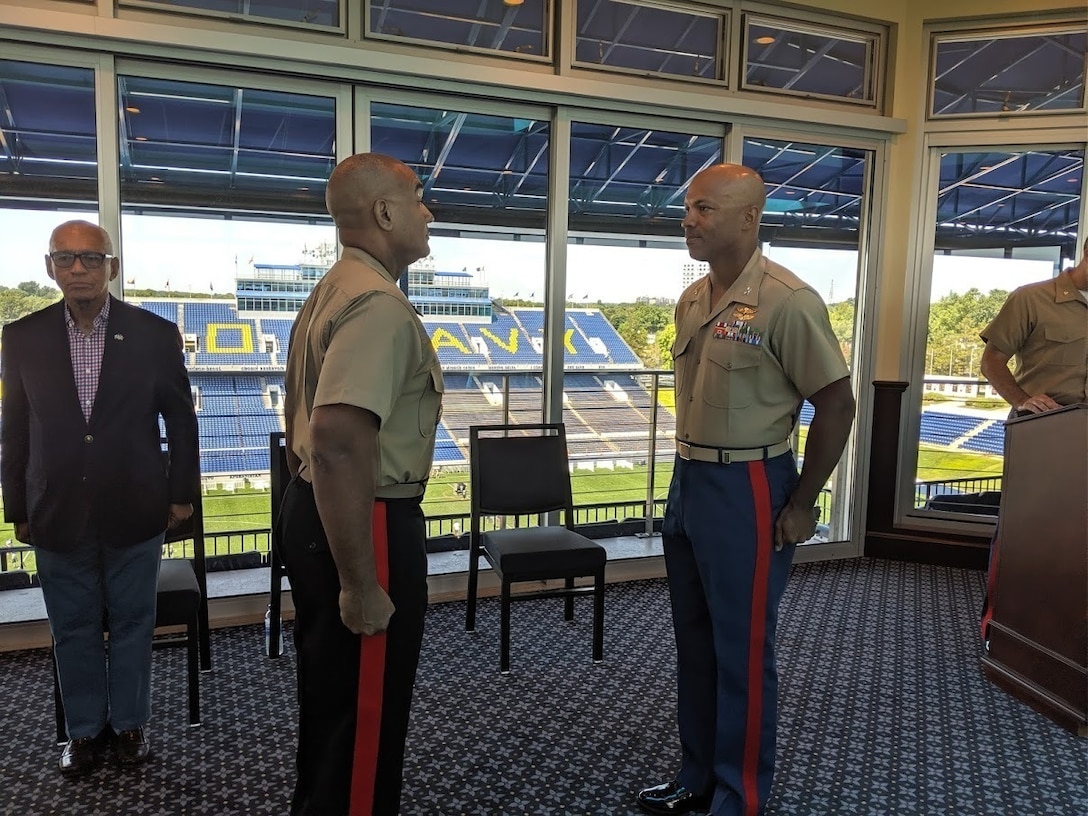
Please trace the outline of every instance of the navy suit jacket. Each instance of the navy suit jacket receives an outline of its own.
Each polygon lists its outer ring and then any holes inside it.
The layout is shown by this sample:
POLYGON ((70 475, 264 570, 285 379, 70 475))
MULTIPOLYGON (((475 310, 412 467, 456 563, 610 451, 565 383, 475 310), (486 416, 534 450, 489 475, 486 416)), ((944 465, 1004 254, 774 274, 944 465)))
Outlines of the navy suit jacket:
POLYGON ((29 522, 32 543, 47 550, 69 550, 84 535, 96 535, 101 542, 123 547, 148 540, 166 529, 170 503, 187 504, 196 500, 199 489, 198 427, 178 327, 169 321, 112 298, 98 387, 89 421, 84 418, 76 388, 62 300, 3 328, 0 362, 3 386, 0 407, 0 473, 5 519, 9 522, 29 522), (159 419, 163 416, 169 448, 168 462, 162 453, 159 419))

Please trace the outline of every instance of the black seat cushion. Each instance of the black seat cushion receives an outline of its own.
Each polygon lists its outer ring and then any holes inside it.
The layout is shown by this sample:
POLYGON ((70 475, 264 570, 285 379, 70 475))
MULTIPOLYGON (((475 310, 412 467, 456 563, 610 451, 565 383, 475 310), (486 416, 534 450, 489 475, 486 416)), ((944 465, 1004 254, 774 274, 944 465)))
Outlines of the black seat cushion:
POLYGON ((199 585, 192 563, 186 559, 164 559, 161 563, 158 582, 156 621, 158 626, 186 624, 195 616, 199 607, 201 598, 199 585))
POLYGON ((32 580, 30 574, 25 570, 9 570, 0 572, 0 590, 15 589, 27 589, 32 587, 32 580))
POLYGON ((606 552, 602 546, 561 526, 548 526, 510 529, 481 534, 481 543, 498 572, 522 578, 542 578, 590 575, 606 563, 606 552))

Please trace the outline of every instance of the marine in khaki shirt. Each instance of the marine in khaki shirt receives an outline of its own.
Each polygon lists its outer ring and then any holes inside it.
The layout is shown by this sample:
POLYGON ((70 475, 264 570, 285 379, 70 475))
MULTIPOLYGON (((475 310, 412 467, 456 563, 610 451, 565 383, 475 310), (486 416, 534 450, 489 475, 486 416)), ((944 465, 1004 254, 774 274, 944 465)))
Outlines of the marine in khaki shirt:
POLYGON ((288 465, 294 475, 283 493, 276 539, 290 580, 295 610, 295 642, 298 665, 298 741, 292 814, 366 813, 376 816, 396 816, 400 811, 403 761, 411 702, 425 624, 427 601, 426 519, 420 504, 431 465, 440 407, 442 376, 434 350, 417 314, 395 282, 395 274, 429 253, 429 225, 434 219, 423 200, 423 184, 409 166, 392 157, 368 152, 347 157, 332 171, 326 189, 326 206, 336 225, 344 255, 315 287, 294 323, 288 355, 285 404, 288 465))
POLYGON ((682 753, 680 766, 672 778, 641 789, 635 798, 643 812, 672 816, 695 811, 734 814, 763 812, 770 795, 777 730, 774 627, 796 545, 813 537, 816 520, 814 505, 843 451, 853 419, 854 403, 847 367, 824 306, 817 294, 789 271, 763 257, 759 248, 759 228, 766 197, 766 186, 754 169, 722 163, 696 173, 685 194, 682 226, 690 257, 708 263, 709 273, 684 291, 677 305, 674 365, 676 382, 677 450, 661 531, 677 654, 677 720, 682 753), (801 473, 787 441, 804 397, 814 408, 801 473))
POLYGON ((421 495, 432 464, 436 427, 441 414, 442 372, 431 342, 413 306, 381 263, 361 249, 345 247, 342 257, 321 280, 299 314, 292 332, 291 345, 300 352, 290 358, 286 373, 286 390, 302 398, 293 401, 291 448, 302 463, 298 474, 309 482, 310 446, 308 431, 310 416, 316 406, 344 404, 366 409, 379 418, 379 468, 376 497, 399 498, 421 495))
POLYGON ((1039 412, 1088 401, 1088 303, 1082 290, 1088 290, 1088 251, 1077 266, 1051 279, 1023 286, 1012 292, 998 314, 979 336, 986 342, 981 361, 981 372, 1000 394, 1018 411, 1039 412), (1007 366, 1010 358, 1015 361, 1012 373, 1007 366))
POLYGON ((673 350, 676 382, 677 440, 695 445, 733 449, 744 449, 775 445, 789 438, 802 401, 829 384, 850 375, 839 344, 831 328, 826 308, 817 293, 790 271, 767 258, 757 249, 738 277, 713 308, 710 304, 710 276, 697 280, 683 292, 676 309, 676 338, 673 350))

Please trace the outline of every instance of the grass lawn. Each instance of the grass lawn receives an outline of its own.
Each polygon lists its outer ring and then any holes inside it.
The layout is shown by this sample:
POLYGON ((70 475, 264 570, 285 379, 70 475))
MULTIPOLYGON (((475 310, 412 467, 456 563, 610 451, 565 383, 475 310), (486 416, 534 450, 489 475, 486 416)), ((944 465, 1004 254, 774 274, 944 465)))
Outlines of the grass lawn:
MULTIPOLYGON (((219 554, 268 549, 267 533, 270 523, 271 502, 269 490, 212 490, 204 495, 205 529, 208 534, 235 532, 216 541, 215 552, 219 554)), ((571 474, 575 506, 624 502, 633 504, 644 503, 647 495, 647 466, 641 465, 630 468, 576 470, 571 474)), ((1003 460, 1000 456, 958 451, 925 444, 919 447, 918 478, 924 481, 933 481, 1001 475, 1003 460)), ((468 486, 469 475, 467 468, 461 472, 445 472, 430 479, 423 507, 427 516, 469 515, 470 507, 468 496, 458 496, 458 483, 468 486)), ((655 470, 653 494, 656 500, 666 496, 673 465, 671 458, 658 462, 655 470)), ((0 525, 0 547, 16 545, 12 524, 4 523, 0 525)), ((807 429, 802 429, 799 449, 804 450, 807 429)), ((33 571, 33 556, 23 563, 33 571)))

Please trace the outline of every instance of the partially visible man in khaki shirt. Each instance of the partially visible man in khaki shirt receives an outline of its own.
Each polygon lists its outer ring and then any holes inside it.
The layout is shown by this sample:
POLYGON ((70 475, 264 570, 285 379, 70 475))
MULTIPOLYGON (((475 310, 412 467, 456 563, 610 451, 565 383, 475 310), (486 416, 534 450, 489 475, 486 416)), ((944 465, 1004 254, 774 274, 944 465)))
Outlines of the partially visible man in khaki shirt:
POLYGON ((1052 279, 1023 286, 1011 293, 999 313, 979 335, 986 343, 980 363, 982 374, 1015 411, 1038 413, 1073 404, 1088 402, 1088 241, 1086 239, 1080 263, 1052 279), (1015 369, 1010 371, 1008 364, 1015 357, 1015 369))

